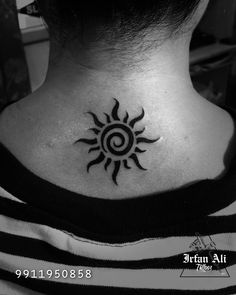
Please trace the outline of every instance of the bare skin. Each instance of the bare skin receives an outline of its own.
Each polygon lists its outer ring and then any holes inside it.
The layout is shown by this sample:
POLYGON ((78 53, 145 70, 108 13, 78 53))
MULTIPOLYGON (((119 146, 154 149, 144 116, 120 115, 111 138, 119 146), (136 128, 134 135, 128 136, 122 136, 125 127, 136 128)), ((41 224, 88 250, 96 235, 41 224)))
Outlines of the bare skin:
POLYGON ((189 45, 191 33, 176 40, 169 40, 157 50, 152 50, 137 58, 139 66, 128 68, 122 67, 108 52, 92 51, 81 52, 75 62, 73 54, 62 53, 51 64, 46 82, 38 91, 7 108, 0 118, 0 140, 27 168, 40 177, 69 190, 91 197, 113 199, 138 197, 175 189, 203 179, 215 179, 225 171, 224 156, 234 132, 233 120, 227 112, 207 101, 194 90, 189 76, 189 45), (77 142, 81 138, 94 138, 94 134, 87 130, 95 126, 87 112, 94 112, 101 121, 105 121, 104 113, 111 114, 114 104, 114 97, 119 101, 118 115, 123 118, 127 111, 132 119, 138 116, 144 109, 145 115, 136 125, 138 131, 145 127, 144 137, 157 140, 148 146, 144 143, 139 146, 147 152, 138 154, 139 163, 148 170, 141 170, 133 161, 129 161, 130 169, 121 167, 117 176, 117 185, 112 180, 112 173, 116 157, 111 156, 112 162, 106 172, 104 168, 105 161, 93 166, 88 173, 87 166, 100 152, 88 153, 88 145, 77 142))

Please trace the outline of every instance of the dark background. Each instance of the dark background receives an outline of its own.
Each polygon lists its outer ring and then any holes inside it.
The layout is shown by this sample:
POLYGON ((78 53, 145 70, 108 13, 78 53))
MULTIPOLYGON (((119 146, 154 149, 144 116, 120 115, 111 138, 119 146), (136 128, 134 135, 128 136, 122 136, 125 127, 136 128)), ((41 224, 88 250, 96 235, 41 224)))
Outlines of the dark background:
POLYGON ((21 37, 21 33, 19 28, 15 0, 0 0, 0 69, 0 110, 7 104, 8 104, 28 95, 30 91, 30 84, 28 72, 28 68, 25 59, 24 48, 22 44, 21 37))

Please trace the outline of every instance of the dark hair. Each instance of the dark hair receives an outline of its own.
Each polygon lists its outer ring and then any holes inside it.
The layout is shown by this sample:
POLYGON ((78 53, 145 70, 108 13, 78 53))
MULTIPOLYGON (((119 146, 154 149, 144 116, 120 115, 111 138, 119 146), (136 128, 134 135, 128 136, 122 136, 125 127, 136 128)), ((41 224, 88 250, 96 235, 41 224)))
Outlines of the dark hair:
POLYGON ((199 4, 200 0, 145 0, 141 1, 135 0, 111 0, 107 1, 103 0, 98 1, 68 0, 64 1, 54 0, 38 0, 42 13, 46 20, 49 26, 49 30, 56 32, 60 31, 64 37, 76 32, 78 36, 83 34, 83 30, 96 24, 100 26, 100 36, 105 37, 106 40, 110 40, 129 39, 151 27, 157 27, 160 31, 164 31, 172 34, 178 31, 187 21, 191 16, 199 4))

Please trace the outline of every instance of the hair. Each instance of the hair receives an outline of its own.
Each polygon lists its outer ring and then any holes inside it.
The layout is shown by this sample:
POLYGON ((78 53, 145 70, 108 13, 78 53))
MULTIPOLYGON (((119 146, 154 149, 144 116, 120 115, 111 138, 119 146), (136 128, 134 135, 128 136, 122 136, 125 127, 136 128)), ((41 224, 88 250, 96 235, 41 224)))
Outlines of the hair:
POLYGON ((40 10, 48 25, 51 38, 57 41, 63 47, 74 40, 79 40, 82 44, 89 34, 97 41, 101 41, 105 44, 112 47, 115 44, 121 44, 128 49, 130 44, 141 44, 140 40, 144 40, 148 33, 154 29, 157 31, 156 38, 162 41, 167 38, 180 32, 182 27, 185 25, 194 13, 201 0, 145 0, 141 1, 135 0, 103 0, 97 1, 69 0, 65 1, 53 0, 38 0, 40 10))

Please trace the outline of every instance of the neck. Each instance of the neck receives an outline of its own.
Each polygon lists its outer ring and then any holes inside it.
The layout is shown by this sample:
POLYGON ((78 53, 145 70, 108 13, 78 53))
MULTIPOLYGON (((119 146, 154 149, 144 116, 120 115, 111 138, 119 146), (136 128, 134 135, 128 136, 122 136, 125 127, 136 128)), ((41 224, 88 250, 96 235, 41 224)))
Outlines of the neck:
POLYGON ((189 69, 189 49, 190 37, 187 38, 167 41, 161 46, 148 49, 132 48, 128 50, 117 48, 105 48, 99 49, 100 45, 83 48, 73 46, 77 49, 60 52, 61 49, 57 46, 51 45, 51 56, 48 76, 47 81, 49 82, 60 79, 65 79, 65 73, 71 81, 80 80, 81 76, 89 75, 96 78, 103 77, 122 82, 128 81, 129 82, 140 80, 153 80, 155 76, 158 80, 161 76, 167 81, 169 76, 190 82, 189 69))
MULTIPOLYGON (((51 63, 47 79, 43 87, 35 93, 14 105, 5 111, 5 117, 15 117, 9 124, 4 123, 0 124, 0 139, 17 157, 27 167, 39 176, 70 190, 90 196, 109 198, 124 198, 172 189, 205 177, 213 178, 219 175, 223 169, 223 157, 232 128, 229 118, 215 107, 197 94, 193 89, 189 73, 188 47, 186 42, 184 46, 175 47, 167 45, 155 53, 146 54, 146 58, 139 58, 138 64, 134 67, 127 67, 117 71, 117 61, 111 62, 109 55, 96 55, 75 61, 67 54, 60 56, 60 60, 51 63), (104 163, 92 167, 89 173, 85 170, 89 161, 93 160, 99 152, 88 153, 88 146, 77 141, 82 138, 92 138, 93 134, 88 129, 95 126, 87 112, 93 112, 102 121, 106 123, 104 113, 111 114, 115 104, 114 97, 119 101, 118 115, 123 119, 127 111, 131 119, 139 116, 144 109, 144 116, 136 125, 136 132, 145 128, 144 137, 157 141, 149 145, 140 147, 146 148, 148 152, 138 154, 139 162, 149 170, 144 172, 130 159, 132 169, 125 169, 122 165, 117 177, 120 185, 116 186, 111 178, 114 167, 110 164, 108 171, 104 170, 104 163), (216 150, 212 152, 212 146, 217 146, 216 150)), ((112 165, 118 158, 114 157, 112 165)), ((2 121, 7 122, 2 115, 2 121)))
POLYGON ((172 104, 177 98, 179 103, 183 99, 185 100, 186 94, 194 92, 189 72, 189 41, 183 40, 166 44, 154 51, 143 52, 133 57, 136 62, 126 63, 126 57, 112 58, 113 51, 109 50, 100 52, 99 50, 90 52, 91 51, 77 53, 77 60, 72 57, 73 53, 69 53, 57 54, 56 57, 52 58, 46 82, 40 91, 48 93, 47 97, 51 94, 52 97, 70 97, 70 101, 79 107, 86 105, 88 101, 90 102, 105 104, 109 103, 112 97, 118 97, 121 102, 124 101, 126 105, 135 103, 134 108, 139 104, 144 107, 150 107, 154 105, 163 105, 172 104))

